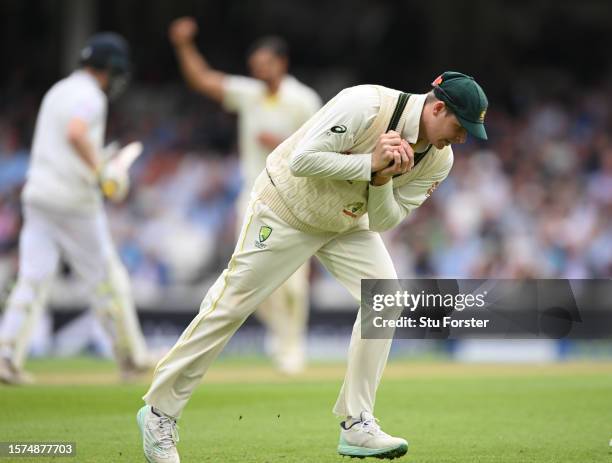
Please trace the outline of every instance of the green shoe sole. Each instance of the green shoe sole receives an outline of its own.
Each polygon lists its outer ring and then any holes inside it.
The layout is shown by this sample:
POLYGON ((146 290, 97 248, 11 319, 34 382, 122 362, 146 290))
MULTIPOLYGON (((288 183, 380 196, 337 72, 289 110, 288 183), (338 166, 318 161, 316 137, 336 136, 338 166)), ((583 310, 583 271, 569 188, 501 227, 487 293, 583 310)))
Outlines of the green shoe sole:
POLYGON ((147 411, 148 407, 149 406, 145 405, 137 412, 137 417, 136 415, 138 425, 142 436, 143 431, 144 419, 144 415, 147 411))
POLYGON ((408 444, 402 444, 396 447, 379 449, 372 449, 347 445, 338 445, 338 453, 343 456, 348 456, 352 458, 358 458, 362 459, 367 457, 371 457, 381 459, 388 459, 390 460, 401 457, 407 453, 408 449, 408 444))
MULTIPOLYGON (((140 430, 142 437, 144 434, 144 415, 148 410, 149 405, 144 405, 138 412, 136 417, 138 426, 140 430)), ((146 454, 144 454, 145 458, 148 463, 152 463, 152 461, 148 458, 146 454)))

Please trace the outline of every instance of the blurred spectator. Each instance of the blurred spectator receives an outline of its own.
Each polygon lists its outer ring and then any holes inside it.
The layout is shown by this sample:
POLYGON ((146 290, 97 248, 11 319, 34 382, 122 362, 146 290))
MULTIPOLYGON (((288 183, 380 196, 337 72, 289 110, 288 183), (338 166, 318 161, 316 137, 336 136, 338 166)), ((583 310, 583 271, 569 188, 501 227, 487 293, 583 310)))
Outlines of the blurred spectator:
MULTIPOLYGON (((552 101, 535 102, 513 117, 493 107, 488 120, 490 141, 481 146, 473 143, 456 149, 454 166, 449 177, 423 206, 400 227, 384 235, 401 277, 426 276, 477 278, 509 278, 525 276, 555 278, 609 278, 612 272, 612 141, 606 132, 612 125, 612 116, 606 105, 596 104, 602 93, 596 90, 577 96, 571 107, 552 101)), ((233 250, 234 205, 241 182, 234 146, 233 120, 200 100, 196 105, 173 87, 151 89, 140 86, 112 113, 110 136, 145 141, 145 153, 132 170, 132 191, 126 204, 110 207, 109 215, 119 251, 138 288, 153 291, 173 285, 196 285, 217 272, 233 250)), ((20 221, 18 194, 26 172, 29 129, 36 107, 27 94, 18 116, 8 110, 0 111, 0 266, 14 265, 20 221)), ((315 268, 314 279, 326 278, 325 272, 315 268)))

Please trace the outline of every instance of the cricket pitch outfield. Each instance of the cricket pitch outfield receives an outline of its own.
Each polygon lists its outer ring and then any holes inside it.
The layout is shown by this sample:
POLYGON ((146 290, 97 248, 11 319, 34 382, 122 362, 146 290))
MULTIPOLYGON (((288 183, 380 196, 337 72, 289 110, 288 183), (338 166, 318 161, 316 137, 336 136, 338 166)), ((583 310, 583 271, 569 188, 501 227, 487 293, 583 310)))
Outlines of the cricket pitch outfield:
MULTIPOLYGON (((546 365, 472 365, 438 362, 395 361, 389 363, 379 391, 376 412, 385 431, 406 438, 410 445, 408 454, 400 461, 426 463, 461 462, 612 462, 612 456, 607 443, 612 436, 612 362, 562 363, 546 365)), ((343 460, 336 453, 338 426, 331 410, 342 382, 343 364, 314 364, 303 374, 295 378, 281 377, 267 362, 225 359, 214 365, 204 383, 198 388, 179 423, 181 460, 187 462, 338 462, 343 460)), ((54 458, 55 462, 144 462, 135 416, 149 379, 128 385, 118 383, 114 365, 110 362, 83 358, 67 360, 38 360, 28 363, 38 380, 36 385, 18 388, 0 386, 0 441, 71 441, 77 444, 77 457, 54 458)), ((51 458, 0 458, 0 462, 43 462, 51 458)))

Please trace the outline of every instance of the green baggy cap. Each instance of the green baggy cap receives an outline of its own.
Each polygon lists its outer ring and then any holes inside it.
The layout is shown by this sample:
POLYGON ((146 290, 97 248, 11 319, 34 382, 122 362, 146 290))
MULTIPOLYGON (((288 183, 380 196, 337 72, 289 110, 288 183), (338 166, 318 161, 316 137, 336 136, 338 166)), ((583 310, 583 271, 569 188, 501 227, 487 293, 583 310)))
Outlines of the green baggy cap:
POLYGON ((436 78, 432 83, 433 90, 435 97, 442 101, 453 111, 461 125, 465 128, 468 133, 477 138, 485 140, 488 139, 484 125, 484 121, 488 105, 488 100, 483 90, 473 77, 457 72, 451 71, 447 71, 436 78))

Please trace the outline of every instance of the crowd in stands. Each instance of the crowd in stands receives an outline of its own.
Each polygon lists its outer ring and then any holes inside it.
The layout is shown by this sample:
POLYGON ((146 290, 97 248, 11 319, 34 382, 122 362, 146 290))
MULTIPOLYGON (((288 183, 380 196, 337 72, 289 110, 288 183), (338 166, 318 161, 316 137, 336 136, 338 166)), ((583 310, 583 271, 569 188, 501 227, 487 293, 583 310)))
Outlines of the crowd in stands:
MULTIPOLYGON (((432 195, 430 199, 397 228, 384 235, 401 277, 492 278, 536 277, 551 278, 609 278, 612 273, 612 115, 605 95, 594 90, 575 95, 571 102, 542 99, 513 114, 493 106, 487 116, 489 142, 481 143, 470 140, 466 145, 454 147, 455 159, 451 174, 432 195)), ((109 218, 118 249, 135 283, 163 289, 176 284, 192 285, 220 272, 233 250, 237 217, 234 208, 241 184, 233 119, 203 100, 170 87, 164 90, 135 88, 110 113, 109 137, 119 134, 122 141, 142 139, 146 151, 133 167, 131 193, 124 204, 108 206, 109 218)), ((31 136, 37 108, 35 99, 25 97, 0 111, 0 279, 16 271, 20 214, 19 193, 26 174, 31 136)), ((312 280, 329 277, 318 265, 314 267, 312 280)))

